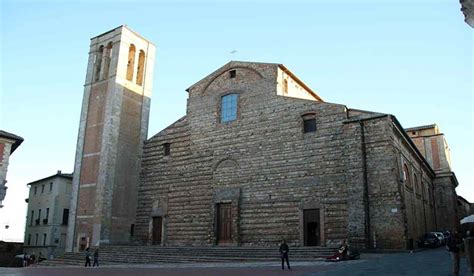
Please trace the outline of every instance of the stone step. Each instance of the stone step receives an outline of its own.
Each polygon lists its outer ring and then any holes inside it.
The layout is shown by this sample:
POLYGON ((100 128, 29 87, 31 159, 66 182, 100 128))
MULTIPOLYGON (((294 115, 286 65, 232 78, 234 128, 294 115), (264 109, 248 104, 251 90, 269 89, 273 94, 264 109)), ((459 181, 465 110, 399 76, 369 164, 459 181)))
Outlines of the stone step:
MULTIPOLYGON (((197 263, 234 262, 269 262, 278 260, 280 256, 277 248, 271 247, 176 247, 153 246, 101 246, 99 249, 100 254, 99 260, 102 265, 113 264, 127 264, 182 263, 197 263)), ((295 247, 290 249, 290 259, 293 261, 317 261, 331 255, 335 252, 336 248, 320 247, 295 247)), ((67 266, 71 265, 75 266, 84 265, 85 259, 85 255, 83 251, 78 253, 67 253, 54 259, 43 262, 39 265, 50 266, 67 266)), ((90 251, 93 252, 94 248, 90 251)))

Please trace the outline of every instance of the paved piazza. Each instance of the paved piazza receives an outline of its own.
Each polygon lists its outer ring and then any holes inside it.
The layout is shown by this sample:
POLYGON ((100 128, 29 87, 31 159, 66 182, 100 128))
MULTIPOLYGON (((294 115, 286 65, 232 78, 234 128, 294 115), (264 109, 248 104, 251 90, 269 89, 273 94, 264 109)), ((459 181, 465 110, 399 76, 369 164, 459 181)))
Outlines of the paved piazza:
MULTIPOLYGON (((17 268, 0 268, 0 275, 8 276, 39 275, 52 276, 101 275, 112 275, 116 276, 127 275, 138 275, 142 276, 155 275, 223 275, 227 276, 262 275, 347 275, 355 276, 360 275, 428 275, 432 276, 441 275, 450 275, 451 263, 450 253, 441 248, 429 250, 414 253, 372 254, 364 254, 360 260, 335 263, 319 262, 303 262, 293 263, 291 271, 282 271, 278 260, 274 263, 196 264, 186 264, 142 265, 138 266, 124 265, 90 268, 66 266, 62 267, 39 267, 17 268)), ((469 275, 465 258, 461 258, 461 275, 469 275)))

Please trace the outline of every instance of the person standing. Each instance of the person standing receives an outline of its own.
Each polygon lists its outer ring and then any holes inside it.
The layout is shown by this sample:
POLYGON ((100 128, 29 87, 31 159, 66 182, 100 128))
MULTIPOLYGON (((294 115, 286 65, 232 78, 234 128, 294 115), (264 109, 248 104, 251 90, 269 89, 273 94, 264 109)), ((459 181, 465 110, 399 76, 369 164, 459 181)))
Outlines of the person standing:
POLYGON ((284 263, 286 259, 286 263, 289 270, 291 270, 289 262, 288 251, 289 253, 289 247, 286 243, 286 240, 282 240, 282 242, 279 249, 280 254, 281 258, 282 266, 282 270, 284 270, 284 263))
POLYGON ((29 256, 25 251, 23 258, 23 267, 27 267, 28 266, 29 256))
POLYGON ((85 259, 85 267, 89 266, 90 268, 91 264, 91 255, 89 249, 90 248, 86 248, 85 257, 86 261, 85 259))
POLYGON ((97 264, 97 267, 99 267, 99 260, 98 262, 99 254, 99 250, 98 248, 94 251, 93 258, 94 256, 93 266, 94 268, 97 264))
POLYGON ((452 260, 452 275, 455 276, 459 276, 460 262, 460 245, 462 242, 462 240, 457 230, 454 230, 452 234, 448 237, 447 244, 447 250, 451 252, 452 260))
POLYGON ((33 252, 30 256, 30 264, 33 264, 33 266, 36 262, 36 257, 34 253, 33 252))

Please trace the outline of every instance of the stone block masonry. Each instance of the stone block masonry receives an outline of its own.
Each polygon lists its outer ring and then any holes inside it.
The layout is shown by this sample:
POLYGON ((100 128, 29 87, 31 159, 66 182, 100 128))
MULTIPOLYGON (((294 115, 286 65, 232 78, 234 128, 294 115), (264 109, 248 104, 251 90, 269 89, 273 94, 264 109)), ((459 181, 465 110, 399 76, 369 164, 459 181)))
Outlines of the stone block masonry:
POLYGON ((434 230, 433 217, 433 206, 429 195, 407 187, 402 175, 403 164, 409 163, 426 189, 432 189, 434 174, 423 158, 407 139, 395 118, 391 115, 348 109, 345 105, 326 103, 283 65, 266 63, 230 62, 188 89, 187 115, 146 141, 142 161, 137 206, 137 239, 145 244, 182 245, 200 245, 275 246, 284 238, 293 246, 335 246, 344 238, 356 247, 401 249, 407 248, 409 240, 426 230, 434 230), (230 94, 237 95, 235 121, 221 122, 222 97, 230 94), (286 78, 286 84, 296 83, 298 88, 289 93, 281 92, 283 74, 286 78), (316 131, 305 132, 305 121, 315 119, 316 131), (169 156, 165 149, 169 144, 169 156))

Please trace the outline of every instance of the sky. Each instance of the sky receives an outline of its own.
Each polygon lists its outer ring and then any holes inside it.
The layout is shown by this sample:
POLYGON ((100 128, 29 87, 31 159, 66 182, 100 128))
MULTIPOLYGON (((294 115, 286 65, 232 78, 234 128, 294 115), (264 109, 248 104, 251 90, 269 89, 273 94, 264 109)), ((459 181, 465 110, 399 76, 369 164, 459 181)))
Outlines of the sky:
POLYGON ((457 193, 474 203, 474 167, 472 159, 474 155, 473 76, 473 30, 465 23, 458 0, 401 0, 263 1, 40 1, 2 0, 0 6, 0 47, 0 128, 23 137, 25 141, 11 156, 7 177, 8 192, 0 213, 0 240, 23 241, 28 192, 27 183, 55 174, 58 169, 69 174, 73 169, 90 38, 124 24, 154 43, 157 47, 148 138, 185 115, 186 110, 187 88, 231 60, 282 63, 327 101, 354 108, 393 114, 405 128, 436 123, 444 134, 451 150, 452 166, 459 182, 457 193))

